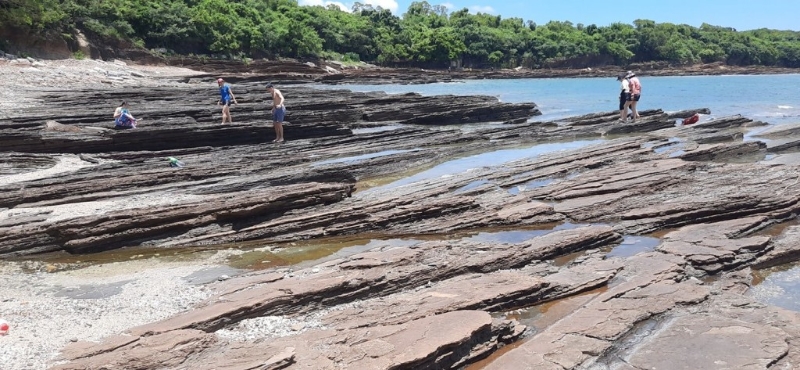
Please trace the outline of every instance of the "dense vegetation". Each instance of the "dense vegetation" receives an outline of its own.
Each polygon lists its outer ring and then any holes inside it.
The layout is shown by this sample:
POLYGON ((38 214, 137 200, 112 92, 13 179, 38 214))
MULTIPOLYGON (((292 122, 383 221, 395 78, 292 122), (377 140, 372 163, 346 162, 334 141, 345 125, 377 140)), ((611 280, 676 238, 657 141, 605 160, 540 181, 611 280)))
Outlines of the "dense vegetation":
POLYGON ((728 28, 703 24, 700 28, 638 19, 632 24, 617 23, 606 26, 576 24, 555 21, 540 25, 518 18, 505 18, 488 14, 472 14, 466 9, 450 12, 445 7, 416 1, 399 17, 387 10, 357 3, 349 13, 335 6, 321 7, 299 6, 295 0, 0 0, 0 26, 70 38, 76 28, 96 38, 129 40, 138 46, 182 54, 208 54, 259 57, 269 56, 338 58, 376 62, 387 65, 449 66, 451 61, 462 61, 464 66, 584 66, 659 61, 674 63, 723 62, 733 65, 758 65, 800 67, 800 32, 761 29, 741 32, 728 28))

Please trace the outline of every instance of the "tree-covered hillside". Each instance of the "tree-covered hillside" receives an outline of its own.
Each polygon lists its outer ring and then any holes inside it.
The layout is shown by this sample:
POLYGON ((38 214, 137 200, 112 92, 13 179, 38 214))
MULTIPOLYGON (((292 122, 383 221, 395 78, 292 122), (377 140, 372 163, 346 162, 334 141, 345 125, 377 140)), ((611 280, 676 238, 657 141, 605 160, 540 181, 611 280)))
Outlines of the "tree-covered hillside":
POLYGON ((756 65, 800 67, 800 32, 769 30, 765 29, 739 32, 733 29, 705 24, 699 27, 638 20, 631 24, 617 23, 606 26, 588 25, 554 21, 541 25, 518 18, 508 18, 487 14, 472 14, 466 9, 449 12, 446 7, 415 1, 401 17, 387 10, 356 3, 350 13, 335 6, 321 7, 299 6, 295 0, 0 0, 0 27, 51 37, 72 38, 76 29, 99 40, 123 39, 149 49, 163 49, 180 54, 208 54, 257 57, 318 57, 368 61, 388 65, 407 65, 445 67, 454 62, 476 67, 516 67, 622 65, 634 62, 663 61, 680 64, 707 62, 722 62, 733 65, 756 65))

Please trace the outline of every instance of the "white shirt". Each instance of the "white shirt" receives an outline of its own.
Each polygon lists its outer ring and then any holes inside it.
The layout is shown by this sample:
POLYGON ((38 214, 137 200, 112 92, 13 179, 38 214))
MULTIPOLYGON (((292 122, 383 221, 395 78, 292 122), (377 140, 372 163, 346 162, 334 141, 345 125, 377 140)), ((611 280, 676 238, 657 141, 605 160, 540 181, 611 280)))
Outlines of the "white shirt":
POLYGON ((630 91, 630 84, 628 80, 626 79, 622 79, 621 84, 621 90, 626 93, 629 93, 630 91))

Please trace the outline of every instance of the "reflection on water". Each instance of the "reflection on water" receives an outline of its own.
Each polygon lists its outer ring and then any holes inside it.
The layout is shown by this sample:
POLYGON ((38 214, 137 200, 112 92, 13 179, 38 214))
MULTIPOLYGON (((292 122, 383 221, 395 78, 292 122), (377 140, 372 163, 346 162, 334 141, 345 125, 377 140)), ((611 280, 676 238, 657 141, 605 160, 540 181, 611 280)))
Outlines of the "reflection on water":
POLYGON ((753 287, 747 294, 763 303, 772 305, 796 311, 800 311, 800 263, 794 263, 769 269, 753 271, 753 287))
POLYGON ((582 256, 586 255, 587 250, 583 250, 581 251, 575 252, 557 257, 553 261, 553 265, 558 267, 562 267, 567 265, 575 261, 582 256))
POLYGON ((618 246, 614 248, 606 254, 606 257, 630 257, 641 253, 654 251, 657 246, 661 244, 661 239, 651 237, 626 235, 628 236, 624 236, 623 242, 618 246))
POLYGON ((656 154, 664 154, 675 150, 680 148, 684 148, 685 144, 681 139, 675 137, 671 137, 667 143, 663 143, 650 146, 656 154))
MULTIPOLYGON (((568 316, 580 307, 588 303, 599 295, 607 291, 607 286, 596 289, 572 296, 567 298, 556 300, 531 307, 501 314, 495 314, 492 316, 511 320, 515 320, 526 326, 533 332, 540 332, 552 325, 568 316)), ((522 339, 500 349, 485 359, 470 365, 464 370, 478 370, 483 369, 493 361, 509 351, 520 346, 527 341, 522 339)))
POLYGON ((772 225, 761 230, 756 233, 756 235, 763 236, 768 236, 774 238, 781 236, 788 228, 800 225, 800 218, 795 217, 787 221, 772 225))
POLYGON ((355 162, 380 157, 417 151, 419 149, 412 149, 410 150, 387 150, 379 152, 341 158, 337 158, 318 162, 312 164, 312 166, 320 166, 329 164, 340 163, 355 162))
POLYGON ((523 185, 518 185, 511 188, 507 191, 512 195, 517 195, 526 190, 544 187, 551 184, 557 180, 550 178, 546 178, 548 179, 544 179, 534 180, 529 182, 523 185))
POLYGON ((229 245, 212 247, 190 247, 170 248, 136 247, 124 248, 88 254, 70 254, 66 252, 57 252, 19 257, 12 261, 40 261, 51 266, 47 271, 69 270, 93 265, 140 260, 154 258, 167 262, 189 261, 208 257, 218 250, 232 248, 229 245))
POLYGON ((369 189, 372 191, 390 189, 420 181, 438 178, 465 172, 471 169, 486 167, 495 167, 513 161, 529 158, 536 157, 543 154, 566 150, 577 149, 602 142, 602 140, 587 140, 562 143, 552 143, 535 145, 527 148, 506 149, 479 154, 453 160, 441 164, 429 169, 376 188, 369 189))
POLYGON ((403 236, 379 235, 365 235, 329 238, 305 241, 279 243, 260 240, 225 245, 170 248, 154 248, 132 247, 91 254, 73 255, 64 252, 38 255, 17 259, 21 261, 40 261, 46 264, 51 264, 55 269, 51 271, 82 268, 87 266, 147 259, 153 259, 164 262, 221 260, 234 270, 228 270, 223 274, 232 275, 238 273, 238 269, 260 270, 286 266, 307 267, 326 261, 346 257, 377 248, 410 247, 425 241, 437 241, 454 240, 479 243, 510 244, 521 243, 536 237, 555 231, 577 228, 585 225, 567 223, 561 224, 554 223, 526 226, 498 227, 443 234, 403 236))
POLYGON ((304 267, 333 259, 346 257, 380 247, 407 247, 415 245, 423 241, 422 239, 362 239, 333 238, 314 242, 292 243, 273 249, 263 249, 250 251, 242 254, 230 257, 228 261, 230 266, 236 268, 260 270, 284 266, 291 266, 304 267))
POLYGON ((480 232, 473 236, 464 238, 465 241, 488 243, 497 243, 512 244, 521 243, 536 237, 542 236, 550 233, 554 231, 554 229, 548 230, 519 230, 511 231, 489 232, 480 232))
POLYGON ((663 239, 666 235, 674 231, 676 231, 680 229, 681 228, 668 228, 670 229, 665 229, 656 231, 649 234, 647 236, 651 238, 663 239))
POLYGON ((283 266, 308 267, 327 261, 350 256, 378 248, 405 247, 410 247, 426 241, 433 241, 456 240, 468 242, 504 244, 512 244, 521 243, 536 237, 548 234, 554 231, 576 228, 583 225, 568 224, 552 224, 536 225, 525 228, 496 228, 481 230, 475 230, 443 235, 415 235, 411 237, 395 237, 375 235, 370 238, 348 238, 344 237, 324 239, 323 240, 283 244, 274 248, 265 248, 249 251, 229 258, 229 265, 236 268, 251 269, 266 269, 283 266))
POLYGON ((481 180, 477 180, 470 183, 457 190, 456 189, 456 193, 466 192, 471 190, 476 189, 482 186, 491 183, 487 180, 483 179, 481 180))

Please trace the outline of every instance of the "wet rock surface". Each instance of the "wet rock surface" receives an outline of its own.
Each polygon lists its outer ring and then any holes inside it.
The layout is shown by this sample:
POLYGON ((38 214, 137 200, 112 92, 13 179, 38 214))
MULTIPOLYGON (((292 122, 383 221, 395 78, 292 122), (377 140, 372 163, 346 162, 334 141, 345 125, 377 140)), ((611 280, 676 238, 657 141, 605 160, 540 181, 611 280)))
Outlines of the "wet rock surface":
MULTIPOLYGON (((196 285, 209 290, 187 310, 121 330, 115 327, 104 340, 77 337, 51 365, 57 369, 154 368, 199 369, 457 369, 461 368, 512 369, 789 368, 800 366, 800 314, 762 304, 745 294, 752 283, 749 270, 798 261, 796 226, 772 234, 763 232, 797 215, 800 199, 793 145, 774 152, 769 144, 742 135, 762 123, 739 116, 722 117, 685 127, 675 121, 704 109, 667 113, 657 109, 645 111, 636 123, 619 123, 613 111, 549 122, 529 120, 537 114, 535 104, 501 104, 492 98, 321 91, 301 84, 282 86, 289 109, 285 143, 275 144, 262 81, 255 77, 235 82, 234 124, 221 125, 213 80, 201 74, 169 86, 49 90, 26 96, 38 103, 0 121, 0 256, 10 259, 50 252, 81 254, 123 248, 155 247, 164 251, 255 243, 259 246, 305 240, 366 235, 413 239, 402 245, 377 242, 367 249, 291 268, 279 267, 232 276, 224 269, 196 285), (557 318, 530 325, 503 314, 577 297, 581 302, 557 318), (637 254, 610 254, 627 236, 658 233, 659 245, 637 254), (124 99, 143 124, 132 130, 111 130, 110 113, 124 99), (484 230, 526 230, 524 237, 500 242, 469 233, 484 230), (170 167, 167 157, 177 157, 186 166, 170 167)), ((99 300, 122 294, 137 283, 120 278, 104 284, 82 285, 58 294, 74 299, 99 300)), ((790 129, 765 134, 790 138, 795 132, 790 129)))

